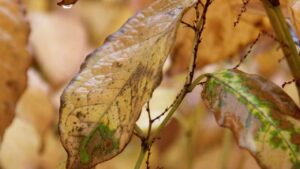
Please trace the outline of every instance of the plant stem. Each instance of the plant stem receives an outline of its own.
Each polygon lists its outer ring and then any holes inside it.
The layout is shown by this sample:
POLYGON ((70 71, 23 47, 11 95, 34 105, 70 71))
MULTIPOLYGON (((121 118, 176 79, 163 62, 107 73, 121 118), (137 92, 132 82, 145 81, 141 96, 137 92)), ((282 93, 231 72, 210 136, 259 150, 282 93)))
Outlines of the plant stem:
POLYGON ((263 4, 267 14, 269 18, 275 33, 280 43, 281 47, 286 59, 291 71, 293 76, 296 81, 296 85, 298 93, 299 99, 300 97, 300 57, 299 55, 295 44, 290 33, 288 25, 281 10, 280 5, 274 5, 267 0, 261 0, 263 4))
POLYGON ((193 91, 194 88, 200 84, 203 79, 208 77, 212 74, 207 73, 205 74, 203 74, 199 76, 194 80, 190 86, 189 85, 188 91, 191 91, 189 92, 193 91))
POLYGON ((193 167, 193 160, 194 156, 193 151, 194 153, 193 149, 194 151, 193 146, 193 129, 191 128, 190 130, 189 128, 186 134, 186 144, 187 148, 186 146, 187 156, 187 169, 192 169, 193 167))
POLYGON ((144 133, 142 129, 136 124, 135 123, 135 127, 134 130, 138 136, 139 137, 141 138, 144 137, 145 134, 144 133))
MULTIPOLYGON (((154 134, 153 138, 157 137, 163 128, 165 127, 167 123, 171 118, 185 97, 187 93, 191 92, 191 86, 195 87, 195 84, 193 83, 194 71, 196 67, 197 56, 198 54, 199 45, 201 41, 201 37, 204 30, 204 26, 206 21, 206 16, 208 9, 209 5, 213 2, 211 0, 207 0, 203 8, 202 16, 197 18, 194 31, 195 31, 195 35, 193 45, 192 59, 189 68, 189 73, 186 80, 185 84, 182 90, 175 101, 171 109, 168 113, 167 115, 154 134)), ((207 75, 201 75, 201 76, 197 78, 199 82, 207 75)))
MULTIPOLYGON (((169 121, 175 112, 178 108, 185 97, 187 93, 191 92, 193 88, 195 88, 199 83, 206 75, 202 75, 195 80, 195 83, 193 83, 194 72, 196 67, 196 63, 198 52, 199 45, 201 41, 201 37, 204 30, 204 26, 206 22, 206 16, 208 9, 209 6, 212 2, 212 0, 206 0, 206 2, 203 8, 202 16, 201 17, 198 10, 198 6, 200 2, 199 0, 197 4, 196 13, 197 17, 195 25, 193 29, 195 32, 195 36, 193 46, 192 59, 189 68, 189 74, 188 74, 183 88, 172 104, 171 108, 168 112, 167 116, 165 117, 163 121, 158 127, 154 134, 150 136, 150 131, 148 131, 148 135, 147 137, 143 137, 142 142, 141 151, 135 166, 135 169, 140 169, 143 160, 148 149, 147 148, 152 141, 158 137, 161 131, 166 125, 169 121)), ((138 127, 136 127, 136 131, 140 133, 138 127)), ((151 116, 148 117, 151 118, 151 116)), ((149 121, 152 122, 152 120, 149 121)))
POLYGON ((230 156, 229 157, 229 152, 231 144, 231 135, 230 130, 226 129, 224 134, 223 141, 223 147, 221 155, 221 169, 227 169, 228 167, 228 160, 230 156))
POLYGON ((134 169, 140 169, 142 164, 147 151, 147 149, 146 149, 142 146, 141 145, 141 150, 137 161, 134 169))

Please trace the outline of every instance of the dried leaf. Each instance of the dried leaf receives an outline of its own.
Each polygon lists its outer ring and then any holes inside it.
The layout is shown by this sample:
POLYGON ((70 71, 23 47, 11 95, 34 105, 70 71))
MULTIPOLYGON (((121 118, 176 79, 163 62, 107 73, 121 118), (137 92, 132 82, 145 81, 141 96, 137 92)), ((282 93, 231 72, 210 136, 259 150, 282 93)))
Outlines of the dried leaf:
POLYGON ((39 134, 44 135, 47 130, 51 127, 51 124, 53 124, 55 112, 50 99, 48 95, 43 91, 38 89, 31 86, 32 87, 28 87, 20 99, 17 106, 17 111, 16 111, 19 118, 27 120, 30 124, 34 126, 35 128, 39 133, 39 134))
POLYGON ((31 31, 30 41, 34 50, 36 55, 35 59, 38 66, 45 77, 50 84, 55 87, 59 87, 63 84, 67 83, 78 71, 78 68, 84 59, 84 56, 87 52, 88 47, 87 36, 83 25, 79 17, 69 14, 61 12, 54 12, 48 13, 34 12, 27 15, 29 16, 32 32, 31 31))
POLYGON ((0 161, 4 169, 18 169, 35 168, 39 168, 36 161, 41 144, 41 141, 38 133, 33 126, 29 123, 16 117, 8 129, 3 140, 3 143, 0 150, 0 161))
POLYGON ((138 13, 132 18, 117 32, 109 37, 104 44, 89 56, 82 67, 81 72, 71 82, 64 92, 61 99, 60 124, 60 131, 62 142, 69 155, 67 168, 78 169, 82 169, 89 168, 99 163, 114 157, 122 151, 128 143, 132 135, 133 131, 134 125, 140 114, 142 107, 152 94, 153 90, 157 87, 161 80, 161 73, 163 64, 172 49, 177 28, 185 10, 194 3, 194 0, 159 0, 146 9, 138 13))
POLYGON ((214 113, 216 119, 219 125, 230 128, 233 132, 238 142, 239 146, 248 150, 256 159, 263 169, 298 169, 300 166, 300 120, 300 110, 294 102, 281 88, 269 81, 259 76, 247 74, 237 70, 225 70, 211 75, 205 85, 202 95, 203 99, 214 113))
POLYGON ((299 40, 300 34, 300 17, 299 19, 300 13, 300 1, 296 1, 293 3, 292 4, 290 8, 290 16, 296 32, 299 40))
POLYGON ((30 57, 29 53, 27 49, 27 43, 29 31, 28 25, 24 17, 24 14, 22 8, 17 0, 0 0, 0 51, 1 55, 0 70, 0 78, 1 76, 0 85, 0 141, 1 139, 6 127, 10 124, 13 118, 15 109, 16 103, 18 99, 24 90, 26 85, 26 71, 30 64, 30 57))
MULTIPOLYGON (((89 38, 93 45, 97 45, 102 44, 107 36, 115 32, 121 27, 126 20, 136 12, 132 9, 122 1, 120 2, 114 2, 117 0, 109 0, 109 2, 101 0, 103 1, 81 1, 81 2, 76 9, 85 25, 88 33, 89 34, 89 38)), ((64 21, 66 19, 60 18, 64 21)))
MULTIPOLYGON (((266 17, 251 13, 244 13, 238 25, 234 28, 234 24, 241 9, 242 0, 232 0, 228 1, 220 0, 216 0, 211 5, 207 15, 207 21, 199 49, 197 63, 197 67, 201 68, 207 65, 231 58, 244 49, 248 44, 252 43, 260 32, 262 27, 265 29, 269 26, 266 22, 265 18, 266 17)), ((182 25, 179 29, 174 54, 172 57, 172 64, 170 73, 175 73, 185 71, 189 64, 193 45, 193 41, 192 41, 194 34, 192 30, 182 25)), ((183 17, 185 21, 191 23, 195 18, 193 10, 183 17)))

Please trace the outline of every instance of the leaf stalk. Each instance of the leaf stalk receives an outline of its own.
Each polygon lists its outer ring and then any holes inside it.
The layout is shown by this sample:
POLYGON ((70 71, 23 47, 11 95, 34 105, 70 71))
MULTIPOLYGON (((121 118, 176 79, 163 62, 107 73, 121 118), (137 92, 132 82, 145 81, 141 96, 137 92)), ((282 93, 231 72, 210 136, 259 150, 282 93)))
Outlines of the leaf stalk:
POLYGON ((296 81, 296 85, 298 93, 299 99, 300 97, 300 57, 299 55, 295 44, 290 33, 290 31, 280 7, 280 5, 275 5, 278 3, 273 3, 271 2, 276 2, 278 1, 265 0, 261 0, 264 6, 266 12, 268 16, 273 28, 278 40, 279 40, 281 47, 286 59, 291 71, 293 76, 296 81))

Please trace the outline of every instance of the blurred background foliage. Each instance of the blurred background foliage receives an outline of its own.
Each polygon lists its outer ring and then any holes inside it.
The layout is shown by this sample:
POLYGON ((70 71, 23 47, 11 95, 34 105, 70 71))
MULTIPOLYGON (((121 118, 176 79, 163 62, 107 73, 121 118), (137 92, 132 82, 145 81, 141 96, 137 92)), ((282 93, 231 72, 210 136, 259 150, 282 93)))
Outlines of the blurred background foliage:
MULTIPOLYGON (((66 154, 60 143, 57 126, 58 119, 59 99, 63 89, 69 81, 78 71, 86 55, 102 44, 106 37, 117 30, 125 21, 137 11, 147 6, 152 0, 82 0, 70 9, 64 9, 56 5, 57 1, 49 0, 24 0, 27 16, 31 30, 29 46, 33 61, 28 71, 27 88, 18 102, 16 110, 16 116, 4 136, 0 150, 0 162, 3 169, 63 169, 66 163, 66 154)), ((166 169, 182 169, 186 168, 205 169, 259 169, 254 159, 245 151, 238 148, 230 132, 217 126, 212 114, 203 105, 200 98, 201 86, 189 94, 176 113, 175 117, 163 131, 160 139, 156 141, 152 148, 150 164, 153 168, 160 166, 166 169)), ((260 32, 267 32, 273 34, 271 27, 258 0, 252 0, 248 6, 247 12, 242 15, 237 26, 232 26, 240 12, 242 5, 242 0, 215 0, 208 14, 207 24, 199 51, 199 58, 197 62, 197 73, 211 72, 223 68, 232 68, 247 51, 250 45, 257 37, 260 32)), ((159 114, 170 104, 180 90, 184 81, 191 53, 193 32, 181 24, 178 33, 177 41, 172 55, 166 64, 164 71, 164 79, 151 101, 152 114, 159 114)), ((240 68, 247 72, 260 74, 272 80, 280 86, 284 81, 292 80, 278 43, 273 39, 264 34, 240 68)), ((134 166, 140 147, 140 141, 134 136, 131 142, 122 154, 111 160, 97 166, 96 169, 130 169, 134 166)), ((300 36, 300 1, 281 1, 284 11, 296 34, 300 36)), ((294 84, 286 86, 285 90, 299 103, 294 84)), ((148 121, 147 117, 143 112, 138 123, 146 131, 148 121)), ((190 23, 194 17, 192 12, 188 12, 183 19, 190 23)))

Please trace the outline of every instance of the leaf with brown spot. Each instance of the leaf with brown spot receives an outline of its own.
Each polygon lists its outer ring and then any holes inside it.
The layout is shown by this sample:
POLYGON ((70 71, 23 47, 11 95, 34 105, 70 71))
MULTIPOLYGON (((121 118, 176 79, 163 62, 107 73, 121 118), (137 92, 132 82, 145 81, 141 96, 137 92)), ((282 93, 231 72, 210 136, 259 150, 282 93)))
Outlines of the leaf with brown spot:
POLYGON ((27 44, 29 32, 29 28, 28 24, 25 19, 23 9, 20 4, 18 0, 0 0, 0 54, 1 52, 0 61, 0 92, 0 141, 3 135, 6 128, 11 122, 14 116, 14 114, 16 103, 23 92, 26 86, 27 77, 26 76, 26 72, 31 62, 31 58, 27 49, 27 44))
POLYGON ((69 155, 67 169, 84 169, 93 167, 97 164, 112 158, 121 152, 129 142, 133 133, 134 125, 140 114, 143 105, 148 101, 152 94, 153 90, 157 87, 161 80, 161 73, 163 65, 173 46, 177 28, 184 12, 196 2, 193 0, 158 0, 147 8, 133 16, 119 31, 108 37, 104 45, 89 55, 82 67, 80 72, 72 81, 65 90, 61 98, 60 121, 60 133, 62 142, 69 155))
POLYGON ((214 114, 218 124, 224 127, 230 128, 233 132, 240 147, 247 149, 256 159, 262 169, 300 169, 300 110, 294 102, 280 87, 265 79, 259 76, 245 73, 238 70, 225 70, 217 73, 210 74, 203 90, 202 97, 205 102, 214 114))

